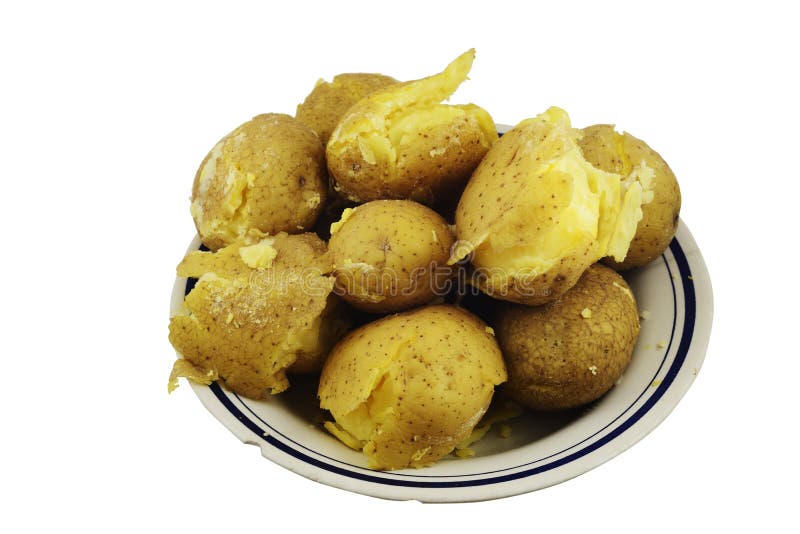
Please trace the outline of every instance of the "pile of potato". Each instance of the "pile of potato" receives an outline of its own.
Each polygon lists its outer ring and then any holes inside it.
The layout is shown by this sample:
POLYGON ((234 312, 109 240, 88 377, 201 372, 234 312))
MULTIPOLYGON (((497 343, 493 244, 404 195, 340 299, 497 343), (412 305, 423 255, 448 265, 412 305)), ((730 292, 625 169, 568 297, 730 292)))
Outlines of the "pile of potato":
POLYGON ((642 141, 607 124, 574 129, 566 112, 556 107, 521 122, 500 138, 490 114, 480 106, 444 104, 468 75, 475 55, 471 49, 435 75, 403 83, 381 74, 340 74, 331 83, 320 81, 292 116, 261 114, 232 131, 213 147, 196 172, 190 209, 202 242, 210 250, 190 252, 177 268, 179 276, 198 278, 181 311, 170 319, 170 340, 179 355, 170 378, 170 391, 181 377, 206 384, 216 381, 239 394, 259 400, 289 388, 292 374, 319 372, 318 402, 332 417, 323 426, 345 444, 364 453, 372 469, 394 469, 427 466, 453 451, 464 451, 488 425, 480 424, 497 388, 531 411, 567 409, 596 400, 614 385, 630 361, 640 328, 635 297, 618 271, 644 265, 661 255, 676 231, 681 198, 676 178, 662 158, 642 141), (482 299, 464 298, 479 291, 492 305, 473 306, 482 299))

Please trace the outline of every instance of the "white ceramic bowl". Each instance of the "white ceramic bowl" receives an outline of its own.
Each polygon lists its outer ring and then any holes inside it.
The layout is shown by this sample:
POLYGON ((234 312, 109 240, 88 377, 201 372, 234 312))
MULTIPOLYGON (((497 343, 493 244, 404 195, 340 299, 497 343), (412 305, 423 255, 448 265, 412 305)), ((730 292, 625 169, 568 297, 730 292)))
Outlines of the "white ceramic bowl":
MULTIPOLYGON (((290 390, 262 402, 241 397, 214 384, 208 387, 192 384, 192 388, 209 411, 243 442, 259 446, 264 457, 309 479, 354 492, 390 499, 442 502, 476 501, 504 497, 540 489, 579 475, 616 456, 645 436, 668 415, 695 379, 702 363, 710 334, 713 309, 710 279, 700 252, 687 227, 681 222, 673 242, 659 260, 625 275, 636 296, 640 311, 646 311, 632 361, 619 383, 604 397, 583 409, 563 413, 545 414, 528 413, 510 421, 512 436, 504 439, 492 432, 472 447, 477 454, 468 460, 449 456, 430 467, 379 473, 366 468, 364 456, 340 443, 320 427, 314 379, 293 379, 290 390)), ((178 311, 187 290, 187 279, 177 278, 172 295, 171 313, 178 311)), ((190 251, 200 247, 197 237, 190 246, 190 251)))

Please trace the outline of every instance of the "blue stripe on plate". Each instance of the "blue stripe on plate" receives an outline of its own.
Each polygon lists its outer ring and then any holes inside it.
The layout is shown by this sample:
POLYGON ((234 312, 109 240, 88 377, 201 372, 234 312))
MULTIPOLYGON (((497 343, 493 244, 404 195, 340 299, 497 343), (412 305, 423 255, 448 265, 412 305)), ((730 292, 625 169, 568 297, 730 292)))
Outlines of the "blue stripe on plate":
MULTIPOLYGON (((674 256, 682 281, 685 305, 684 327, 676 356, 661 383, 651 397, 630 417, 608 434, 584 448, 560 459, 541 466, 505 475, 476 479, 453 481, 432 481, 385 478, 365 473, 353 471, 321 461, 293 448, 270 435, 265 436, 262 428, 236 407, 217 383, 211 384, 210 389, 225 408, 258 437, 277 449, 295 458, 311 465, 339 475, 368 482, 394 486, 437 488, 451 488, 477 486, 501 483, 528 477, 560 467, 587 455, 614 440, 648 413, 669 388, 685 362, 692 339, 696 317, 696 303, 694 286, 688 261, 676 238, 670 243, 670 249, 674 256)), ((675 298, 675 288, 673 283, 673 298, 675 298)), ((190 280, 187 284, 187 294, 190 289, 189 284, 190 280)))
MULTIPOLYGON (((455 475, 428 475, 415 473, 411 474, 396 472, 392 472, 392 477, 436 478, 440 479, 472 477, 490 475, 519 469, 527 466, 531 466, 560 455, 589 441, 605 431, 628 413, 631 408, 636 405, 645 394, 652 390, 650 383, 660 374, 673 345, 677 319, 677 302, 675 284, 670 266, 666 256, 662 254, 661 258, 664 263, 671 285, 673 301, 673 319, 669 341, 661 361, 651 380, 634 400, 612 420, 596 432, 580 441, 547 456, 515 466, 490 471, 466 473, 455 475)), ((338 460, 309 448, 277 430, 273 427, 253 410, 246 400, 234 392, 227 392, 227 396, 232 396, 256 419, 268 429, 267 434, 275 434, 287 441, 307 451, 315 454, 325 460, 329 460, 343 467, 349 467, 363 471, 365 468, 338 460)))

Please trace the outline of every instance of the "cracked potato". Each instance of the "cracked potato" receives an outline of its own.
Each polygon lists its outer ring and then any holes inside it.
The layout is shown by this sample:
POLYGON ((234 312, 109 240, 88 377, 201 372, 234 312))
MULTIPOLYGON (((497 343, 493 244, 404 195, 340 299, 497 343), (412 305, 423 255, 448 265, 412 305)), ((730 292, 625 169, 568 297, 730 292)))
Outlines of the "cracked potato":
POLYGON ((318 393, 321 407, 330 411, 336 421, 325 424, 328 430, 345 444, 366 454, 371 469, 396 469, 427 466, 449 453, 470 434, 488 408, 496 386, 506 380, 506 371, 500 350, 490 329, 479 318, 455 306, 441 305, 421 308, 380 319, 353 331, 335 346, 323 368, 318 393))
POLYGON ((171 318, 169 325, 169 340, 182 358, 176 361, 170 381, 170 390, 175 388, 179 375, 201 383, 208 383, 217 379, 230 390, 256 400, 268 393, 276 394, 290 386, 285 373, 319 370, 330 348, 348 328, 347 317, 337 312, 337 297, 332 294, 333 280, 324 242, 313 234, 265 236, 254 229, 232 244, 215 252, 193 251, 178 266, 178 276, 198 278, 194 287, 185 298, 183 310, 171 318))
POLYGON ((203 244, 213 251, 232 243, 252 228, 271 234, 280 232, 301 233, 311 228, 323 207, 327 191, 327 176, 324 163, 324 149, 317 136, 310 128, 288 115, 276 114, 262 114, 243 124, 219 141, 203 161, 196 174, 192 191, 191 213, 203 244))
POLYGON ((645 265, 660 256, 669 245, 677 229, 681 204, 680 190, 676 177, 664 159, 643 141, 627 133, 618 133, 613 125, 595 125, 582 129, 583 136, 578 142, 584 156, 591 164, 605 171, 627 176, 638 166, 643 164, 653 170, 652 187, 652 200, 642 205, 642 218, 638 225, 626 256, 622 261, 612 258, 605 258, 605 263, 618 270, 622 270, 645 265))
POLYGON ((641 205, 645 198, 652 172, 646 167, 638 168, 626 178, 595 168, 584 159, 578 146, 579 130, 573 128, 565 110, 553 107, 533 119, 524 120, 501 137, 494 145, 474 173, 461 197, 456 213, 456 227, 458 243, 449 262, 454 263, 469 256, 476 270, 473 283, 494 298, 530 305, 541 305, 556 299, 573 286, 588 266, 606 256, 623 260, 642 214, 641 205))
POLYGON ((301 122, 307 125, 317 133, 323 145, 326 144, 333 130, 348 110, 359 100, 377 90, 399 82, 395 78, 375 73, 344 73, 335 76, 330 83, 320 79, 312 90, 302 103, 297 106, 295 117, 301 122))
POLYGON ((395 84, 379 90, 360 100, 348 110, 331 135, 326 148, 327 164, 334 180, 336 189, 350 200, 358 203, 380 199, 408 199, 431 205, 449 194, 458 194, 477 165, 497 138, 496 128, 488 112, 474 104, 460 105, 443 104, 466 78, 474 58, 474 50, 470 50, 457 58, 441 73, 419 80, 395 84))

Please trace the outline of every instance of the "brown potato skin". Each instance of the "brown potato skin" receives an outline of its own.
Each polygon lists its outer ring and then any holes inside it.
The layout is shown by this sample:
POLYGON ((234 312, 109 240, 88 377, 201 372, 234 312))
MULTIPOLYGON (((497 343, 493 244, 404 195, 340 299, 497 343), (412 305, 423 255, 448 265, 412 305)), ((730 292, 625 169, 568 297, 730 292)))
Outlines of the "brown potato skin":
POLYGON ((595 166, 605 171, 617 173, 625 176, 643 160, 655 173, 653 180, 653 201, 642 205, 643 218, 639 223, 625 260, 619 263, 610 258, 605 258, 603 262, 619 271, 645 265, 658 258, 669 245, 677 229, 681 204, 681 193, 676 177, 664 159, 643 141, 627 133, 620 134, 616 132, 613 125, 599 124, 582 129, 583 136, 579 143, 585 159, 595 166))
POLYGON ((528 408, 547 411, 573 408, 596 400, 608 391, 620 377, 630 362, 639 331, 639 321, 636 303, 625 280, 613 270, 600 264, 594 264, 582 275, 577 284, 557 300, 545 306, 535 307, 516 305, 502 305, 496 317, 495 330, 506 364, 509 376, 507 383, 502 386, 510 396, 528 408), (581 314, 587 307, 591 312, 591 317, 585 319, 581 314))
POLYGON ((273 235, 282 231, 293 234, 304 232, 311 228, 324 207, 327 191, 327 174, 324 159, 324 148, 312 130, 289 115, 269 113, 257 116, 238 127, 220 141, 202 162, 195 176, 192 192, 192 214, 202 242, 213 251, 230 244, 252 228, 273 235), (234 210, 226 207, 229 192, 228 180, 233 175, 236 182, 246 180, 247 175, 252 175, 252 184, 247 186, 242 205, 234 210), (211 220, 218 220, 221 224, 216 228, 208 228, 211 220), (204 173, 210 174, 210 178, 203 184, 204 173), (308 196, 316 198, 316 202, 309 202, 308 196))
POLYGON ((359 310, 375 313, 395 312, 424 304, 445 293, 446 286, 454 271, 447 263, 455 237, 447 222, 433 210, 415 202, 404 200, 377 200, 358 206, 333 234, 329 243, 329 253, 335 267, 336 284, 335 293, 359 310), (347 262, 372 266, 368 272, 348 268, 347 262))
POLYGON ((331 82, 320 80, 303 102, 297 106, 295 117, 316 132, 324 146, 327 142, 331 133, 347 110, 360 99, 377 90, 399 82, 398 80, 386 75, 375 73, 344 73, 335 76, 331 82))

